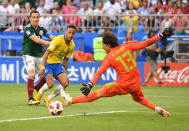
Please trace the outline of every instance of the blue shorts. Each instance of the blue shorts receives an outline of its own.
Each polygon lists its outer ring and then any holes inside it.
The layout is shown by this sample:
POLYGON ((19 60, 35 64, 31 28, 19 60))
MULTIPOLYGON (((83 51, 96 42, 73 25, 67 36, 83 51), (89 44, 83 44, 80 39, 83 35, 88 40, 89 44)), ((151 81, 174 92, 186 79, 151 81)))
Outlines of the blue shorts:
POLYGON ((46 76, 48 74, 53 74, 53 77, 56 78, 56 76, 62 73, 66 72, 62 64, 58 63, 52 64, 46 63, 45 67, 45 71, 44 76, 46 76))

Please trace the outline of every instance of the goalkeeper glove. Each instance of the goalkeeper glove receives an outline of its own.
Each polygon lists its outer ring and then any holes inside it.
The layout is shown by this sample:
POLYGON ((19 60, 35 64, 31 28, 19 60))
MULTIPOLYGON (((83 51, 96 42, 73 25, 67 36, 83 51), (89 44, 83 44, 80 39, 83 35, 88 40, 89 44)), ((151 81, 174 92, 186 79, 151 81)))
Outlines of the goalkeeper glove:
POLYGON ((80 89, 83 95, 84 94, 86 96, 89 94, 91 89, 92 89, 93 85, 93 84, 94 83, 90 82, 87 84, 81 84, 84 86, 81 88, 80 89))
POLYGON ((163 39, 165 39, 170 36, 173 35, 174 29, 173 29, 170 27, 167 28, 166 27, 162 33, 159 33, 160 37, 163 39))

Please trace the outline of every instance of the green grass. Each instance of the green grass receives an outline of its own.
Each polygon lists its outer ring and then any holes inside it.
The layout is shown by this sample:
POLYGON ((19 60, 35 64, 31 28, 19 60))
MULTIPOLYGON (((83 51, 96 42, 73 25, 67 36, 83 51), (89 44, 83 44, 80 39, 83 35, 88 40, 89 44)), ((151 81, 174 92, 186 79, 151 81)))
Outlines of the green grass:
MULTIPOLYGON (((19 120, 7 122, 0 122, 0 131, 67 131, 189 131, 189 87, 144 87, 143 90, 144 95, 150 100, 156 104, 164 108, 173 115, 169 118, 165 118, 155 113, 151 110, 133 101, 130 95, 121 96, 117 96, 109 98, 103 98, 93 102, 89 103, 77 104, 65 107, 63 112, 60 118, 37 119, 31 120, 19 120), (132 112, 122 112, 116 113, 87 115, 87 113, 103 112, 114 111, 130 111, 132 112), (86 115, 72 116, 67 116, 65 115, 84 114, 85 111, 86 115)), ((32 118, 47 117, 51 116, 43 100, 41 100, 41 104, 36 106, 27 106, 27 89, 25 84, 0 84, 0 121, 5 120, 13 119, 32 118)), ((80 86, 78 85, 71 85, 65 92, 69 92, 71 96, 76 96, 81 95, 79 90, 80 86)), ((97 85, 94 89, 98 89, 102 87, 102 85, 97 85)), ((51 91, 45 92, 45 96, 51 93, 51 91)), ((55 99, 61 100, 59 96, 55 99)))

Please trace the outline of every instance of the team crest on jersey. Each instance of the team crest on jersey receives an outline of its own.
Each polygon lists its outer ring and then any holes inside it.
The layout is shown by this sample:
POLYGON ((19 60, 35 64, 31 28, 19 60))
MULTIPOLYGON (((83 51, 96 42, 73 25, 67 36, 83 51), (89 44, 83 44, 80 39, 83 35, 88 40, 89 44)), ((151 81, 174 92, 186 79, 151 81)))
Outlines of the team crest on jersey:
POLYGON ((48 46, 52 49, 54 48, 54 43, 52 43, 48 46))
POLYGON ((39 32, 40 37, 41 35, 42 37, 44 33, 41 29, 39 32))
POLYGON ((29 29, 27 32, 26 30, 26 34, 29 35, 30 33, 29 29))

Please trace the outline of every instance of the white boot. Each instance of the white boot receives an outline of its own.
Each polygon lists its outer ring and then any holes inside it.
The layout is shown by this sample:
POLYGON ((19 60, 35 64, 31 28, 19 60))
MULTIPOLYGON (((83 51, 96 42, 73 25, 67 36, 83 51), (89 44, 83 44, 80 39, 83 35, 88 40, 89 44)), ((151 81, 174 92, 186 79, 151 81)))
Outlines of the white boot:
POLYGON ((170 117, 172 115, 170 113, 160 107, 155 107, 155 112, 156 112, 162 116, 165 117, 170 117))
POLYGON ((71 100, 72 102, 72 97, 68 96, 70 95, 66 93, 65 92, 62 88, 60 91, 61 98, 64 99, 64 104, 67 106, 72 104, 72 103, 71 100))

